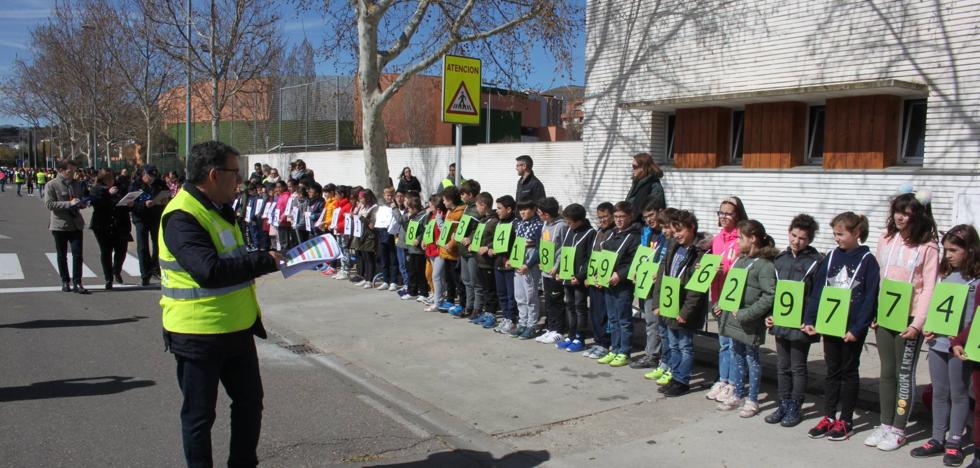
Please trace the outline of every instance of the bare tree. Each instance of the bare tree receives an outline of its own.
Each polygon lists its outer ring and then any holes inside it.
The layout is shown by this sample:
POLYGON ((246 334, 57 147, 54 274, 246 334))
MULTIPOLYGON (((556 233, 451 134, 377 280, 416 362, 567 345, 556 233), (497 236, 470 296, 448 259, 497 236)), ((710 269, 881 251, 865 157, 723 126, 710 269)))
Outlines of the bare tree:
POLYGON ((530 57, 533 47, 546 49, 564 63, 570 63, 570 42, 575 30, 582 24, 581 7, 570 2, 550 0, 482 0, 448 1, 426 0, 325 0, 325 12, 333 23, 334 36, 328 38, 327 51, 350 51, 356 59, 361 108, 366 179, 371 189, 380 190, 387 184, 389 173, 385 144, 386 136, 382 116, 386 103, 413 76, 430 68, 448 53, 472 54, 484 58, 484 63, 511 82, 525 78, 532 69, 530 57), (382 74, 397 73, 397 77, 386 87, 382 87, 382 74))
POLYGON ((207 88, 192 86, 187 92, 195 93, 201 102, 208 103, 207 110, 210 116, 212 138, 218 138, 222 112, 227 103, 245 89, 255 86, 254 81, 267 76, 282 48, 280 34, 276 27, 279 17, 276 13, 277 5, 275 0, 212 0, 204 2, 205 8, 191 10, 191 27, 189 32, 185 26, 187 13, 184 0, 139 0, 142 12, 149 22, 153 24, 154 44, 173 59, 188 64, 196 75, 207 78, 210 84, 207 88))

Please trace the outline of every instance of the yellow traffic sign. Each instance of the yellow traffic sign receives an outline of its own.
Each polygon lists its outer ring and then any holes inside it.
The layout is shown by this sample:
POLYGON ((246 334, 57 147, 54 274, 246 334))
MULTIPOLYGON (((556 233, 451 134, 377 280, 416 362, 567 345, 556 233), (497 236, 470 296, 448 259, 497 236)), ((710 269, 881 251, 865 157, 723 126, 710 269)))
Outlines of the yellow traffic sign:
POLYGON ((442 84, 442 122, 471 125, 480 125, 480 120, 481 60, 473 58, 450 55, 444 56, 442 84))

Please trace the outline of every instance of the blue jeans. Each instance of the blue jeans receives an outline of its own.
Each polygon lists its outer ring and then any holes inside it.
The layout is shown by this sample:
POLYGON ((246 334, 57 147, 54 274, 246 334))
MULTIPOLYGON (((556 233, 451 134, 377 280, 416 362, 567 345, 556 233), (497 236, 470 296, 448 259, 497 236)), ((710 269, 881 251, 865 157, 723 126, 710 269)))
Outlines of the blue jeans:
POLYGON ((594 344, 606 348, 610 348, 610 337, 606 330, 607 320, 607 315, 605 305, 605 297, 602 291, 595 287, 587 287, 589 300, 589 319, 592 329, 594 344))
POLYGON ((736 365, 736 370, 732 382, 735 388, 735 396, 739 398, 746 397, 744 386, 747 374, 748 378, 748 392, 747 399, 753 401, 758 401, 758 395, 761 378, 761 364, 759 358, 759 346, 747 345, 733 340, 732 357, 736 365))
POLYGON ((678 329, 666 327, 670 351, 669 354, 669 368, 672 374, 672 379, 683 384, 688 384, 693 367, 694 359, 694 347, 693 343, 694 335, 694 331, 689 329, 678 329))
POLYGON ((718 338, 719 342, 719 358, 718 362, 719 374, 719 380, 726 383, 730 383, 734 380, 736 371, 736 364, 733 359, 732 354, 733 339, 719 334, 718 338))
POLYGON ((398 263, 398 267, 401 278, 401 284, 407 286, 409 283, 409 276, 407 258, 406 249, 396 247, 396 255, 398 263))
POLYGON ((514 270, 503 270, 494 268, 495 276, 496 291, 503 318, 510 320, 516 324, 518 320, 516 305, 514 286, 514 278, 515 274, 514 270))
POLYGON ((660 358, 661 367, 664 367, 665 369, 672 370, 670 366, 671 360, 674 353, 669 345, 669 328, 664 321, 658 318, 657 327, 657 332, 659 335, 661 357, 660 358))
POLYGON ((621 287, 619 288, 607 288, 603 290, 607 318, 611 326, 611 340, 610 351, 619 354, 629 355, 633 328, 632 313, 632 292, 630 288, 621 287))

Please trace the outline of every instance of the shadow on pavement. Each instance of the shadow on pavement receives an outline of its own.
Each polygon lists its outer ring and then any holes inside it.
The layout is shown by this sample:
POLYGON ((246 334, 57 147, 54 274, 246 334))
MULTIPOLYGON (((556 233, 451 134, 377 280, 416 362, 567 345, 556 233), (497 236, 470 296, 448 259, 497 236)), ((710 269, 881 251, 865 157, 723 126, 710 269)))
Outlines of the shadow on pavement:
POLYGON ((429 454, 425 460, 379 465, 364 465, 373 467, 426 468, 496 467, 532 467, 540 465, 550 459, 550 453, 545 450, 538 451, 528 450, 517 451, 506 455, 498 460, 491 453, 480 451, 457 449, 458 450, 447 451, 429 454))
POLYGON ((103 320, 90 320, 82 319, 34 320, 25 322, 6 324, 0 324, 0 328, 33 329, 51 328, 74 327, 101 326, 135 322, 139 320, 149 318, 145 316, 134 316, 130 318, 126 318, 103 320))
POLYGON ((114 394, 137 388, 152 386, 156 384, 154 380, 133 380, 133 377, 108 376, 58 380, 34 383, 26 386, 0 388, 0 402, 5 402, 73 397, 103 395, 114 394))

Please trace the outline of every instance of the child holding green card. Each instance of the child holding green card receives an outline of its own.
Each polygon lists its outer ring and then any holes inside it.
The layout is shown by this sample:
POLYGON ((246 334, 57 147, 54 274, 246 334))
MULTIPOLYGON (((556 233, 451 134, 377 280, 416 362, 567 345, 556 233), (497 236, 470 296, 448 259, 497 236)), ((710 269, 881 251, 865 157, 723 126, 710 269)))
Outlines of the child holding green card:
POLYGON ((461 315, 467 304, 460 272, 459 257, 455 232, 463 215, 465 208, 462 202, 459 190, 455 187, 445 187, 441 193, 442 200, 447 210, 445 221, 442 226, 442 231, 439 239, 440 250, 439 255, 444 265, 443 270, 446 287, 445 299, 440 303, 438 310, 456 317, 461 315))
POLYGON ((476 207, 476 198, 480 192, 480 184, 476 181, 471 179, 463 182, 460 188, 460 196, 465 208, 460 222, 457 227, 454 239, 457 243, 457 249, 459 257, 460 272, 465 298, 461 303, 465 306, 463 312, 459 317, 477 317, 482 306, 483 289, 479 279, 479 268, 477 264, 476 251, 470 248, 472 243, 474 233, 478 225, 477 220, 480 216, 476 207))
POLYGON ((482 192, 476 196, 476 206, 479 217, 477 227, 474 231, 472 243, 470 250, 476 252, 479 281, 483 286, 479 291, 482 297, 479 301, 482 307, 480 311, 474 310, 474 315, 480 312, 477 319, 471 320, 472 323, 483 326, 486 330, 496 327, 496 318, 495 314, 499 308, 499 303, 496 291, 494 260, 488 253, 492 243, 492 236, 498 221, 494 207, 494 199, 490 193, 482 192))
POLYGON ((440 196, 436 194, 429 197, 429 215, 426 221, 425 232, 422 243, 424 247, 429 266, 431 270, 432 286, 433 295, 423 303, 428 306, 423 310, 427 312, 436 312, 444 292, 444 261, 440 256, 440 249, 436 241, 440 236, 446 209, 440 196))
POLYGON ((493 331, 510 335, 517 327, 518 317, 515 302, 514 279, 515 274, 514 269, 509 263, 509 255, 515 239, 514 228, 516 201, 509 194, 496 199, 496 210, 498 221, 493 231, 487 231, 483 237, 490 236, 491 242, 488 252, 494 259, 496 291, 503 317, 498 327, 493 331))
POLYGON ((421 246, 423 226, 428 215, 422 208, 421 200, 417 194, 410 194, 406 199, 406 204, 408 219, 406 226, 406 243, 408 278, 408 286, 406 295, 402 296, 402 300, 416 300, 420 298, 427 298, 429 294, 429 287, 425 276, 426 256, 425 251, 421 246))
POLYGON ((559 217, 560 207, 558 201, 552 197, 546 197, 538 205, 538 214, 543 223, 539 253, 544 295, 544 302, 543 307, 546 320, 544 333, 534 340, 542 343, 553 344, 563 340, 567 331, 565 327, 565 316, 564 291, 558 277, 560 262, 558 247, 561 243, 568 228, 564 220, 559 217))
MULTIPOLYGON (((645 258, 646 262, 659 263, 666 251, 667 237, 662 228, 662 224, 658 219, 660 213, 665 210, 660 204, 661 200, 653 199, 643 209, 641 219, 644 223, 640 232, 640 245, 646 249, 638 248, 634 258, 634 263, 644 259, 635 258, 644 254, 640 250, 651 253, 645 258)), ((637 297, 640 309, 643 313, 646 326, 645 331, 646 337, 644 355, 630 362, 630 367, 639 369, 658 367, 662 355, 661 342, 657 316, 652 313, 654 306, 647 298, 637 297)), ((641 282, 636 278, 637 273, 631 264, 632 280, 636 283, 641 282)))
POLYGON ((778 394, 780 401, 776 410, 765 417, 765 422, 772 424, 780 423, 783 427, 794 427, 802 421, 801 407, 804 400, 808 377, 807 362, 811 344, 819 341, 819 337, 808 335, 801 330, 803 312, 808 294, 812 289, 817 268, 823 257, 811 244, 819 228, 814 218, 806 214, 800 214, 793 218, 788 230, 789 246, 775 258, 776 288, 773 315, 767 319, 767 324, 776 341, 778 394))
POLYGON ((738 246, 740 255, 729 271, 728 277, 721 291, 719 304, 724 312, 720 318, 719 333, 733 339, 733 358, 736 364, 736 372, 732 383, 736 391, 728 400, 720 402, 718 408, 724 411, 740 408, 739 416, 745 418, 753 417, 759 412, 758 395, 762 372, 758 349, 764 343, 766 334, 766 319, 772 311, 776 277, 773 259, 778 255, 773 238, 767 234, 763 225, 755 220, 745 220, 738 224, 738 246), (746 394, 745 383, 748 387, 746 394))
MULTIPOLYGON (((964 224, 952 227, 942 239, 944 254, 939 270, 942 280, 937 286, 930 304, 924 332, 926 341, 930 344, 927 359, 933 389, 932 400, 932 438, 911 451, 911 456, 916 458, 929 457, 943 454, 943 463, 948 466, 958 466, 964 459, 962 437, 970 411, 969 404, 970 366, 952 356, 950 338, 954 332, 958 335, 963 331, 969 331, 977 305, 980 276, 980 237, 971 225, 964 224), (951 321, 952 328, 942 331, 942 320, 951 321)), ((963 335, 960 345, 960 351, 967 341, 967 336, 963 335)), ((974 465, 980 466, 980 462, 975 454, 974 465)), ((974 428, 975 440, 980 432, 974 428)), ((980 391, 980 383, 975 390, 980 391)))
POLYGON ((632 304, 634 284, 627 275, 633 257, 639 244, 639 224, 634 222, 631 204, 624 201, 616 204, 613 215, 615 226, 611 235, 601 244, 606 256, 599 261, 603 263, 612 263, 609 267, 601 266, 599 270, 612 270, 611 274, 606 274, 599 281, 603 292, 607 318, 611 326, 611 335, 609 353, 597 362, 615 367, 622 367, 629 363, 633 327, 632 312, 632 304))
POLYGON ((919 193, 903 193, 892 201, 885 231, 878 242, 876 256, 879 260, 881 281, 876 322, 873 323, 880 364, 879 398, 881 423, 865 441, 865 445, 888 451, 897 449, 906 443, 905 428, 915 400, 915 374, 920 348, 923 341, 922 332, 930 299, 938 276, 939 256, 937 229, 929 205, 929 194, 919 193))
POLYGON ((540 275, 538 245, 541 235, 543 224, 537 213, 537 203, 532 200, 525 200, 517 203, 517 210, 520 218, 515 224, 514 232, 515 236, 514 245, 511 251, 511 264, 515 269, 513 284, 515 303, 518 310, 518 326, 510 335, 526 340, 535 337, 540 313, 540 309, 538 289, 540 281, 540 275), (523 243, 523 255, 520 254, 519 244, 523 243))
POLYGON ((558 277, 562 282, 564 293, 565 315, 568 333, 564 340, 556 342, 556 348, 563 351, 576 352, 583 350, 588 318, 588 291, 584 284, 587 274, 589 251, 587 247, 593 244, 596 233, 586 216, 586 210, 581 204, 570 204, 563 210, 562 215, 569 229, 560 242, 559 256, 565 259, 559 264, 558 277))
MULTIPOLYGON (((716 319, 721 317, 721 311, 717 306, 718 299, 728 271, 738 257, 737 238, 737 224, 742 221, 748 219, 744 205, 739 197, 731 196, 722 200, 717 211, 717 224, 721 229, 713 239, 710 254, 721 256, 721 262, 711 284, 710 293, 713 315, 716 319)), ((719 334, 719 357, 718 362, 719 378, 705 396, 708 400, 725 401, 731 397, 734 388, 731 384, 735 371, 735 364, 732 358, 732 351, 733 341, 729 337, 719 334)))
POLYGON ((802 330, 809 335, 822 334, 824 356, 826 367, 824 415, 815 427, 808 431, 808 436, 814 439, 827 437, 831 441, 844 441, 853 434, 853 412, 858 399, 860 357, 869 327, 874 317, 879 283, 879 266, 869 248, 861 243, 867 240, 869 229, 867 217, 850 212, 844 212, 834 217, 830 224, 837 247, 819 265, 812 290, 806 304, 802 330))
POLYGON ((690 377, 694 361, 694 333, 703 327, 710 307, 709 294, 683 288, 693 275, 702 256, 710 250, 710 240, 698 231, 698 220, 694 214, 685 210, 678 210, 671 221, 675 242, 671 244, 658 272, 657 287, 653 291, 651 298, 656 307, 655 312, 665 324, 668 330, 669 362, 662 362, 663 366, 645 375, 646 379, 655 379, 661 386, 658 391, 671 398, 686 394, 690 389, 690 377), (659 375, 654 374, 664 369, 670 370, 659 375))
POLYGON ((593 337, 593 345, 582 354, 591 359, 599 359, 609 354, 610 336, 607 330, 607 316, 604 301, 604 295, 597 283, 596 268, 598 261, 597 254, 602 252, 601 244, 613 233, 613 216, 614 206, 608 202, 604 202, 597 206, 596 213, 598 224, 596 235, 588 251, 588 258, 586 270, 586 284, 589 300, 589 320, 593 337))

